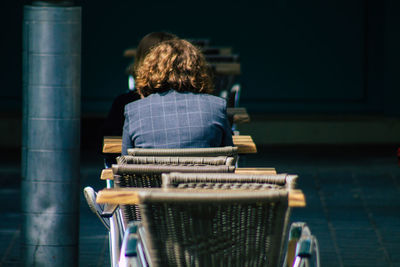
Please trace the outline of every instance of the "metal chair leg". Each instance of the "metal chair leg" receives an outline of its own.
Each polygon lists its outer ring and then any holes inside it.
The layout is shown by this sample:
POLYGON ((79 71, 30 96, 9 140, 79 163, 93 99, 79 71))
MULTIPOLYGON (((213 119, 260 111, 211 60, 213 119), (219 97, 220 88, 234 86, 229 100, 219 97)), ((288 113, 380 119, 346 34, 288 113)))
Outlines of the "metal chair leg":
POLYGON ((120 247, 121 241, 118 224, 116 216, 117 215, 113 215, 110 219, 109 243, 110 257, 110 262, 112 267, 118 267, 119 258, 120 252, 120 247))
POLYGON ((283 266, 286 267, 320 267, 319 251, 319 247, 318 242, 316 237, 312 235, 310 230, 306 223, 302 222, 296 222, 291 225, 289 232, 289 238, 287 246, 287 250, 286 255, 283 266))

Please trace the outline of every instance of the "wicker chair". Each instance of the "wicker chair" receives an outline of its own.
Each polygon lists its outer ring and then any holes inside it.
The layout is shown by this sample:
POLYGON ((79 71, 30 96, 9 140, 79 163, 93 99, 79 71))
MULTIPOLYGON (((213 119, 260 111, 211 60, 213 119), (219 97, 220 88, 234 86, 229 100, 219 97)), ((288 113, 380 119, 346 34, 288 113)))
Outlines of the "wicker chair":
MULTIPOLYGON (((288 204, 289 191, 285 189, 270 190, 256 189, 225 190, 218 187, 218 189, 159 189, 155 188, 127 189, 122 192, 126 197, 134 192, 131 199, 135 199, 140 205, 141 212, 143 217, 142 224, 144 229, 141 235, 141 243, 145 243, 145 249, 140 251, 146 251, 146 261, 149 266, 276 266, 280 261, 280 252, 288 204)), ((107 192, 101 191, 100 198, 107 199, 107 192)))
MULTIPOLYGON (((297 175, 280 174, 276 175, 261 175, 253 174, 255 175, 241 174, 211 174, 191 173, 193 174, 185 173, 171 173, 169 174, 163 174, 162 179, 163 188, 180 188, 184 189, 201 188, 208 189, 206 188, 223 189, 240 189, 263 190, 269 189, 274 190, 295 190, 298 177, 297 175)), ((281 237, 282 239, 280 252, 283 253, 283 246, 286 239, 287 228, 291 210, 289 206, 286 211, 285 216, 285 220, 283 233, 281 237)), ((284 255, 280 255, 280 259, 282 259, 284 255)))
MULTIPOLYGON (((242 189, 261 190, 270 189, 294 191, 296 187, 298 176, 285 174, 273 175, 254 175, 222 174, 169 173, 171 174, 163 174, 162 179, 163 188, 198 189, 242 189)), ((280 245, 279 262, 284 264, 281 266, 320 266, 319 259, 319 248, 317 238, 312 235, 308 226, 303 222, 294 222, 290 227, 288 243, 287 240, 287 230, 291 208, 288 207, 285 214, 284 223, 280 245), (286 251, 282 248, 287 245, 286 251)))

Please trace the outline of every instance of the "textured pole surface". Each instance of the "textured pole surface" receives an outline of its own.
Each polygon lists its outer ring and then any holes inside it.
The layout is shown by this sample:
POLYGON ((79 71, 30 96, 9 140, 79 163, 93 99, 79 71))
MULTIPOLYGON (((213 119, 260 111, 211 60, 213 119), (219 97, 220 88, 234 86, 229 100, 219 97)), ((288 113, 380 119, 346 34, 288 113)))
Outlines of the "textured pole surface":
POLYGON ((80 136, 80 90, 81 56, 81 7, 70 7, 42 6, 24 6, 23 37, 23 136, 22 161, 22 230, 21 247, 24 266, 78 266, 79 214, 79 170, 80 136))

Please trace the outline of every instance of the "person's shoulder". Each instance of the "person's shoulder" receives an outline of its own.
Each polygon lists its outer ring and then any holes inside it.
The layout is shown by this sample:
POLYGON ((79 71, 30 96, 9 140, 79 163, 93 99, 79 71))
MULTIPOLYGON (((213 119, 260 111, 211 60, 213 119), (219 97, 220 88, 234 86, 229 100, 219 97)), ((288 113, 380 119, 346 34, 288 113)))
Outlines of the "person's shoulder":
POLYGON ((208 94, 200 94, 200 97, 207 101, 209 103, 211 103, 218 106, 225 107, 226 107, 226 100, 220 97, 208 94))
POLYGON ((142 98, 130 103, 125 106, 125 113, 135 112, 136 111, 154 102, 155 101, 157 101, 156 97, 153 97, 153 95, 151 95, 144 98, 142 98))
POLYGON ((138 109, 142 105, 142 101, 146 99, 139 99, 135 101, 127 104, 125 106, 125 113, 129 113, 134 111, 138 109))

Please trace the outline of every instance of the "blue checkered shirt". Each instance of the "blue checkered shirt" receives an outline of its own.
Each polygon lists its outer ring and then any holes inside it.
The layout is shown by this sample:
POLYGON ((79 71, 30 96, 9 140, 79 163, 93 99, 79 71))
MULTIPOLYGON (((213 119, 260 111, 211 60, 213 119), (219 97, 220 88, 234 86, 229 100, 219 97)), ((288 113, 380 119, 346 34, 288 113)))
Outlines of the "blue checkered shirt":
POLYGON ((166 92, 153 94, 143 99, 130 103, 125 106, 125 119, 123 131, 122 154, 126 156, 128 148, 138 147, 141 148, 199 148, 210 147, 233 146, 231 129, 226 114, 226 103, 224 99, 208 94, 198 94, 187 92, 182 93, 171 90, 166 92))

